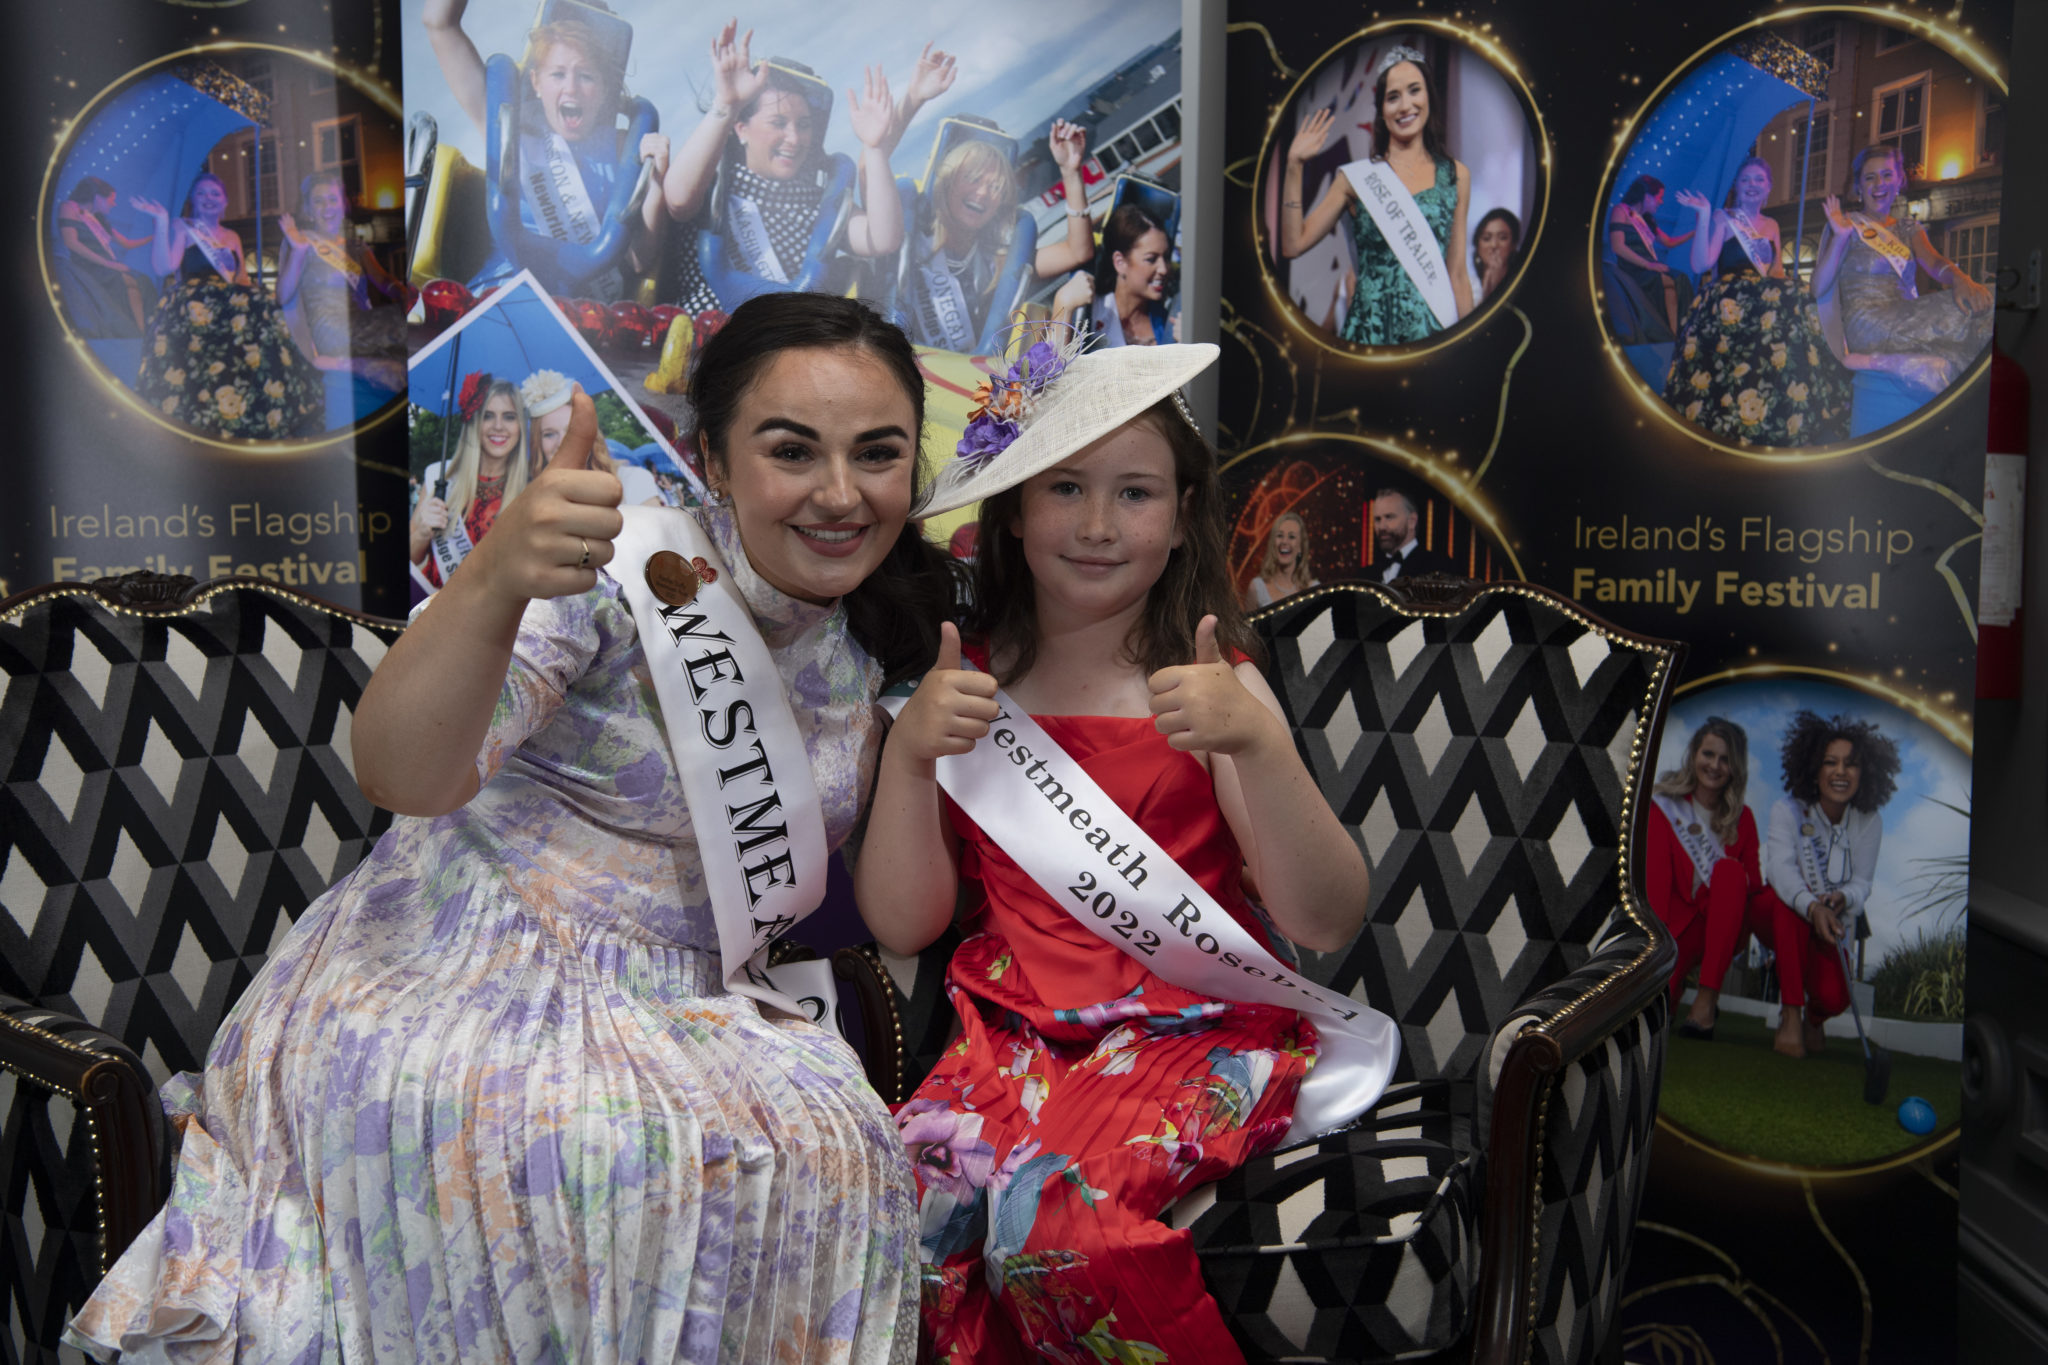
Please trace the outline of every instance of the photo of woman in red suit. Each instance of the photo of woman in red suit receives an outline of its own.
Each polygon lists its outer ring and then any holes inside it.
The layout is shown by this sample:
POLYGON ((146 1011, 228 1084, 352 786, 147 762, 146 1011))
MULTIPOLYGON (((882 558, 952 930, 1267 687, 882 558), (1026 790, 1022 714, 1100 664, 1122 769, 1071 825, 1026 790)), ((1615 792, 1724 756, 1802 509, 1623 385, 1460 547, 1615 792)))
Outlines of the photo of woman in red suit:
POLYGON ((1762 924, 1752 919, 1752 902, 1762 885, 1756 824, 1744 802, 1748 765, 1746 733, 1738 724, 1711 716, 1692 734, 1682 768, 1661 775, 1654 789, 1653 810, 1647 817, 1647 895, 1651 908, 1676 936, 1680 955, 1669 986, 1675 1010, 1691 969, 1699 968, 1699 989, 1679 1029, 1681 1036, 1707 1041, 1713 1035, 1722 983, 1740 943, 1762 924))

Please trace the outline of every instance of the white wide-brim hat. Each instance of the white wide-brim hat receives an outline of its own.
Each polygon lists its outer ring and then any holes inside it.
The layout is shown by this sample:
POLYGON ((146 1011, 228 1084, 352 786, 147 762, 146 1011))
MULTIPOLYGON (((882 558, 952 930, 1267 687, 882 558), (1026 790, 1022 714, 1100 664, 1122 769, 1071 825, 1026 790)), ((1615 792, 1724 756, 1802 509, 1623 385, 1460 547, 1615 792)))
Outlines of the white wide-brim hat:
POLYGON ((926 518, 968 506, 1021 483, 1117 429, 1184 386, 1218 359, 1220 348, 1209 342, 1141 347, 1124 346, 1087 351, 1067 361, 1066 368, 1028 400, 1026 414, 1018 420, 1019 434, 1004 448, 989 454, 965 455, 958 453, 936 475, 928 499, 914 514, 926 518))

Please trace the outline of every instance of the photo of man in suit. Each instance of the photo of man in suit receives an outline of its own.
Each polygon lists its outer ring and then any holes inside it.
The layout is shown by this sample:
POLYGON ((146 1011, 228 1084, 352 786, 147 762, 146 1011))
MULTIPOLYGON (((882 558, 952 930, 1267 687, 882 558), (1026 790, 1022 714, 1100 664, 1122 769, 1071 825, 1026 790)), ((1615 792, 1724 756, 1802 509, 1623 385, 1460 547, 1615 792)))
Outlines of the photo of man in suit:
POLYGON ((1462 570, 1445 555, 1421 546, 1416 537, 1420 516, 1416 504, 1406 493, 1389 488, 1377 491, 1370 506, 1375 556, 1365 572, 1382 583, 1433 572, 1462 576, 1462 570))

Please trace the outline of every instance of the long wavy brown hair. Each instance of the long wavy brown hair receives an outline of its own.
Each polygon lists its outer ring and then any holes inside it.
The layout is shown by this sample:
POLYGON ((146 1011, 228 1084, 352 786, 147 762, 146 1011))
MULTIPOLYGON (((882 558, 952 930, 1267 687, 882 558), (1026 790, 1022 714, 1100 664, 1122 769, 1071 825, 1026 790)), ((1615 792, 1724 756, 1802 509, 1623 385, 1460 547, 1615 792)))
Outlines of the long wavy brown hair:
MULTIPOLYGON (((1167 398, 1132 419, 1163 437, 1173 453, 1181 535, 1124 646, 1125 658, 1148 673, 1194 660, 1196 628, 1205 614, 1217 617, 1216 639, 1226 658, 1238 653, 1260 662, 1264 652, 1233 590, 1228 571, 1216 453, 1167 398)), ((976 566, 975 609, 969 632, 986 640, 991 660, 1007 660, 996 676, 1006 686, 1027 675, 1035 661, 1037 638, 1034 581, 1019 537, 1006 533, 1021 514, 1023 488, 1019 484, 984 501, 978 513, 982 532, 976 566)))
POLYGON ((1748 764, 1746 732, 1740 725, 1720 717, 1709 717, 1694 733, 1688 744, 1682 767, 1660 775, 1653 789, 1655 793, 1690 800, 1697 788, 1695 761, 1705 738, 1711 735, 1721 738, 1729 753, 1730 780, 1723 791, 1710 823, 1715 835, 1724 846, 1735 843, 1745 799, 1748 764))

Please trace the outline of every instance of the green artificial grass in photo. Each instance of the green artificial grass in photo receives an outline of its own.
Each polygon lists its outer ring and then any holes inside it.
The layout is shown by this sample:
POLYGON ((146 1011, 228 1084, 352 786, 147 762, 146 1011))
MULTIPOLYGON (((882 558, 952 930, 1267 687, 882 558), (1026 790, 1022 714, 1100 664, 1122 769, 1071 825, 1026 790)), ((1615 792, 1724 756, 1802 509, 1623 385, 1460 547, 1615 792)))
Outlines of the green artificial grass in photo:
POLYGON ((1938 1133, 1960 1118, 1960 1066, 1956 1063, 1896 1052, 1886 1102, 1875 1106, 1863 1103, 1863 1056, 1855 1037, 1830 1037, 1823 1052, 1795 1061, 1772 1051, 1773 1028, 1754 1018, 1728 1013, 1721 1016, 1713 1042, 1698 1042, 1672 1035, 1662 1085, 1660 1113, 1693 1134, 1730 1153, 1807 1166, 1852 1166, 1878 1160, 1924 1141, 1899 1125, 1896 1109, 1906 1097, 1917 1095, 1935 1108, 1938 1133))

